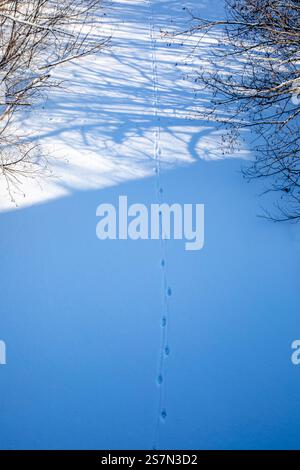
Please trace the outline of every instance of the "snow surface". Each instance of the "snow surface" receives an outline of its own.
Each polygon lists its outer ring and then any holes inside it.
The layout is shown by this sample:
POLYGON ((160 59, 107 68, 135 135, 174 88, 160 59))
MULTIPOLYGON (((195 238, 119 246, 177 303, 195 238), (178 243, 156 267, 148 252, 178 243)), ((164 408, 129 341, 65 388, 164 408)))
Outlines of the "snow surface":
MULTIPOLYGON (((296 225, 275 225, 257 217, 262 202, 258 195, 261 187, 246 184, 240 176, 241 161, 249 158, 248 149, 224 159, 217 145, 217 131, 212 124, 193 119, 195 108, 193 84, 187 77, 197 65, 190 55, 193 46, 191 38, 183 45, 182 38, 170 39, 159 32, 188 26, 188 16, 183 6, 196 8, 206 15, 222 15, 222 0, 134 0, 107 1, 100 34, 112 36, 110 49, 99 56, 64 66, 57 71, 57 78, 67 80, 64 91, 56 90, 32 116, 24 115, 23 128, 54 158, 49 160, 54 176, 36 181, 24 181, 21 192, 15 195, 18 207, 11 202, 1 181, 1 265, 0 336, 7 344, 7 365, 0 368, 1 403, 0 422, 0 448, 22 449, 85 448, 133 449, 158 447, 170 449, 287 448, 299 447, 300 415, 298 392, 300 371, 290 361, 292 340, 299 338, 299 231, 296 225), (119 195, 127 195, 130 203, 156 203, 157 159, 165 203, 204 203, 206 212, 206 246, 201 252, 185 252, 184 241, 168 241, 163 251, 159 241, 99 241, 96 237, 96 207, 101 203, 117 203, 119 195), (169 314, 168 345, 171 354, 164 360, 162 385, 157 383, 160 372, 162 322, 165 306, 166 280, 170 289, 168 303, 169 314), (167 413, 165 422, 157 421, 160 398, 167 413)), ((202 39, 200 59, 205 61, 205 52, 213 36, 202 39)))

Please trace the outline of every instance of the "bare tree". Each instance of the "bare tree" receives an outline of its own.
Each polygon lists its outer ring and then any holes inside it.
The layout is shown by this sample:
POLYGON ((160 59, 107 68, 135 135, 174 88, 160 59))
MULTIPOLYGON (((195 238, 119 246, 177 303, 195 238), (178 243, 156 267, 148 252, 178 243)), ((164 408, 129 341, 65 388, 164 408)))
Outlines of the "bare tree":
POLYGON ((299 133, 300 99, 300 0, 225 0, 226 15, 225 20, 210 21, 200 17, 191 12, 193 23, 190 33, 202 32, 206 33, 216 28, 219 37, 218 44, 211 49, 209 65, 199 71, 196 79, 211 95, 211 101, 201 111, 206 118, 215 119, 226 127, 227 142, 234 148, 244 130, 250 130, 256 135, 252 141, 256 159, 244 171, 245 178, 268 178, 269 183, 267 191, 277 192, 277 210, 269 216, 275 220, 300 220, 300 137, 299 133))
POLYGON ((0 0, 0 168, 9 186, 17 182, 20 174, 35 172, 35 166, 39 164, 39 159, 35 158, 34 146, 29 143, 24 143, 21 137, 16 133, 15 124, 15 117, 19 110, 32 106, 46 89, 56 85, 51 79, 51 71, 60 64, 76 59, 100 50, 106 43, 108 39, 94 39, 95 17, 101 6, 101 0, 0 0))

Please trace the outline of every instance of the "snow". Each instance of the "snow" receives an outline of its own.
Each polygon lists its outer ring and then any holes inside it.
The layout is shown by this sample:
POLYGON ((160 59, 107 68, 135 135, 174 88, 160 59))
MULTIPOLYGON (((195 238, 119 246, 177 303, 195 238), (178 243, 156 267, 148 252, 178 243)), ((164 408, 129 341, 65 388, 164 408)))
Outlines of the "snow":
MULTIPOLYGON (((21 179, 22 185, 13 195, 16 202, 12 202, 3 179, 0 190, 0 209, 7 211, 26 206, 69 195, 75 191, 98 189, 116 185, 121 182, 143 178, 153 174, 152 148, 153 126, 153 70, 150 58, 151 46, 149 35, 149 6, 146 0, 132 2, 124 1, 108 3, 105 13, 99 20, 99 38, 112 36, 110 47, 98 57, 93 56, 59 67, 52 79, 62 82, 61 88, 52 92, 46 103, 41 105, 32 115, 25 114, 21 121, 22 131, 30 140, 41 144, 41 152, 48 160, 47 178, 27 179, 21 179)), ((161 146, 164 167, 168 169, 179 165, 192 163, 200 158, 217 158, 215 142, 206 123, 202 124, 191 119, 194 114, 194 98, 193 87, 185 80, 182 71, 192 71, 192 64, 188 57, 197 41, 187 38, 186 44, 182 46, 182 39, 160 38, 159 30, 175 31, 173 23, 176 18, 176 28, 186 29, 189 17, 179 2, 159 2, 159 8, 156 12, 157 60, 157 77, 159 85, 161 132, 161 146)))
MULTIPOLYGON (((112 36, 110 48, 99 56, 62 66, 58 69, 56 78, 66 80, 63 90, 55 90, 33 115, 23 115, 23 131, 41 144, 43 153, 51 155, 48 164, 54 176, 23 182, 21 192, 15 195, 18 206, 12 203, 1 180, 1 265, 0 336, 7 344, 7 365, 0 368, 1 404, 0 448, 17 449, 91 448, 132 449, 159 447, 165 449, 294 448, 299 446, 300 416, 298 395, 299 371, 290 362, 291 342, 299 337, 299 238, 297 225, 274 224, 257 217, 262 202, 258 195, 262 188, 256 184, 247 185, 240 175, 241 164, 250 157, 248 149, 224 158, 218 146, 218 132, 212 124, 195 119, 195 100, 192 82, 188 77, 197 65, 190 55, 197 39, 169 38, 159 32, 188 26, 188 15, 182 6, 198 8, 204 16, 222 14, 222 0, 150 0, 132 0, 108 1, 99 34, 112 36), (197 253, 184 251, 184 241, 101 241, 96 238, 96 209, 100 203, 117 204, 120 195, 127 195, 129 203, 151 204, 157 202, 157 167, 165 203, 205 204, 205 248, 197 253), (151 15, 155 42, 151 41, 151 15), (167 341, 163 334, 167 315, 167 341), (161 356, 166 347, 169 354, 161 356)), ((214 40, 213 36, 202 38, 200 60, 205 60, 205 50, 214 40)))

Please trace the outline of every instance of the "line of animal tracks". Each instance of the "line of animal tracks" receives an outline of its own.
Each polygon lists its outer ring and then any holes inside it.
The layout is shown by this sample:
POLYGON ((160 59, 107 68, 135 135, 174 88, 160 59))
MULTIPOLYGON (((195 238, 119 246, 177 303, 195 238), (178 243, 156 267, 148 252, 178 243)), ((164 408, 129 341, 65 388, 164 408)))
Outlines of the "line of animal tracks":
MULTIPOLYGON (((167 261, 166 242, 164 238, 164 234, 162 234, 161 245, 161 263, 162 289, 161 342, 158 358, 158 364, 157 385, 159 389, 158 409, 155 429, 154 444, 155 449, 159 447, 160 429, 162 423, 167 419, 166 391, 167 359, 170 353, 169 336, 170 310, 170 299, 172 291, 168 281, 167 269, 168 265, 167 261)), ((157 69, 157 45, 159 42, 159 37, 156 32, 154 11, 152 0, 147 0, 149 8, 149 24, 150 52, 152 71, 153 103, 153 118, 154 122, 153 141, 153 158, 154 162, 156 200, 161 205, 164 201, 164 190, 161 177, 161 163, 162 153, 160 144, 161 130, 161 126, 160 121, 161 117, 160 108, 160 100, 159 85, 157 69)))

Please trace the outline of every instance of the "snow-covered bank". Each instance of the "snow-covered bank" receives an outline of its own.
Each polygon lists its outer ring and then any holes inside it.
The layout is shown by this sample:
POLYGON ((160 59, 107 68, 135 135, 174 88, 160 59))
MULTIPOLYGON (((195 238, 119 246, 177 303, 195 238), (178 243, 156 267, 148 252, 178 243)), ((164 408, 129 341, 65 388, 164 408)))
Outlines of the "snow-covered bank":
MULTIPOLYGON (((41 152, 48 160, 48 176, 33 180, 20 177, 21 185, 12 193, 16 202, 12 202, 2 178, 0 188, 0 210, 13 210, 22 207, 69 195, 76 191, 108 187, 125 181, 143 178, 153 174, 152 141, 155 124, 153 120, 153 72, 151 60, 151 43, 149 35, 149 6, 146 0, 104 2, 103 16, 99 20, 99 37, 112 37, 110 47, 97 56, 86 57, 78 61, 61 66, 55 73, 54 79, 63 82, 60 89, 52 90, 46 102, 34 111, 24 115, 21 125, 23 131, 33 143, 41 143, 41 152)), ((181 2, 168 1, 154 2, 155 18, 155 39, 157 43, 156 66, 158 78, 161 124, 161 144, 163 156, 162 160, 165 170, 183 164, 189 164, 201 158, 215 158, 220 155, 211 132, 211 126, 190 119, 194 104, 193 86, 186 80, 182 72, 192 71, 189 55, 197 39, 188 38, 184 45, 181 38, 174 40, 161 36, 160 31, 186 29, 189 17, 181 2)), ((211 8, 211 2, 204 2, 206 10, 211 8)), ((198 2, 184 2, 188 6, 196 3, 199 9, 198 2)))
MULTIPOLYGON (((50 97, 43 111, 24 123, 25 127, 35 126, 35 133, 44 135, 44 145, 59 158, 53 166, 60 178, 43 183, 43 193, 37 188, 23 201, 32 206, 0 213, 1 264, 0 335, 7 345, 7 365, 0 369, 0 447, 12 449, 47 449, 68 448, 133 449, 157 447, 171 449, 290 448, 299 446, 300 422, 298 399, 299 371, 290 361, 292 341, 299 336, 299 241, 297 226, 275 225, 257 217, 259 202, 257 185, 246 185, 240 174, 240 158, 222 159, 216 150, 213 130, 208 124, 186 119, 194 104, 191 86, 176 69, 175 64, 187 55, 180 44, 169 46, 165 38, 159 40, 159 29, 183 22, 182 1, 152 0, 155 27, 157 76, 153 82, 153 46, 150 35, 150 12, 148 0, 112 2, 109 12, 115 23, 114 46, 105 56, 72 66, 73 81, 67 94, 50 97), (156 203, 157 167, 154 153, 158 127, 159 116, 160 181, 166 203, 205 203, 205 248, 197 253, 184 251, 184 241, 170 241, 166 244, 167 274, 169 293, 169 354, 164 363, 163 387, 166 416, 155 436, 161 385, 158 380, 165 295, 160 242, 151 240, 99 241, 96 236, 96 207, 102 203, 117 204, 120 195, 127 195, 129 203, 156 203), (155 82, 159 101, 159 114, 152 112, 156 103, 155 82)), ((206 11, 217 10, 222 0, 195 2, 206 11)), ((6 200, 1 207, 11 209, 6 200)))

